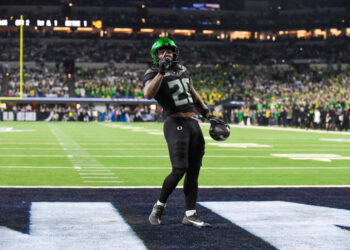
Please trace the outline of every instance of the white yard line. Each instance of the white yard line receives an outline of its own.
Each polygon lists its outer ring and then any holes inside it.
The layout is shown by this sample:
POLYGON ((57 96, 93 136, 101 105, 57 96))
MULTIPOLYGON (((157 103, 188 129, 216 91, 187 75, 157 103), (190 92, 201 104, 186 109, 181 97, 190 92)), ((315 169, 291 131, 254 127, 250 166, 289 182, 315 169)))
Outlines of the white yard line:
MULTIPOLYGON (((166 143, 106 143, 96 142, 92 142, 86 143, 88 142, 83 142, 78 144, 83 145, 104 145, 129 146, 166 146, 166 143)), ((0 145, 61 145, 59 142, 55 143, 47 143, 29 142, 9 142, 3 143, 5 142, 0 142, 0 145)), ((64 145, 70 145, 74 143, 72 143, 64 143, 64 145)))
MULTIPOLYGON (((273 167, 237 167, 239 166, 233 167, 210 167, 202 166, 201 170, 252 170, 263 169, 274 170, 297 169, 330 169, 335 170, 346 169, 350 169, 350 166, 336 166, 332 167, 322 166, 289 166, 283 167, 279 166, 273 167)), ((77 170, 80 173, 86 171, 97 172, 101 171, 105 172, 109 172, 108 168, 109 169, 117 169, 126 170, 130 169, 139 170, 170 170, 172 166, 156 167, 130 167, 110 166, 111 167, 105 166, 103 170, 99 170, 93 169, 89 170, 81 169, 84 168, 89 168, 87 167, 82 167, 83 168, 77 170)), ((72 169, 71 167, 51 166, 0 166, 0 169, 56 169, 72 169)))
MULTIPOLYGON (((58 189, 64 189, 68 188, 73 189, 159 189, 163 187, 161 186, 0 186, 0 189, 5 188, 13 188, 26 189, 37 188, 58 189)), ((273 188, 279 189, 282 188, 350 188, 350 185, 271 185, 249 186, 221 186, 217 185, 219 186, 199 186, 199 188, 212 189, 218 188, 222 189, 245 188, 251 189, 260 188, 258 189, 273 188)), ((183 187, 178 185, 177 189, 182 189, 183 187)))
MULTIPOLYGON (((90 158, 88 157, 94 158, 92 157, 99 158, 167 158, 170 156, 168 155, 79 155, 79 157, 90 158)), ((14 155, 16 154, 10 155, 0 154, 0 157, 12 157, 17 158, 15 157, 27 158, 25 157, 32 158, 36 158, 34 157, 41 158, 53 157, 58 158, 73 158, 73 155, 14 155)), ((278 157, 270 156, 259 156, 253 155, 254 156, 245 155, 247 156, 242 155, 238 155, 234 156, 230 155, 221 155, 223 156, 217 155, 206 155, 205 158, 276 158, 278 157)))
POLYGON ((80 169, 77 171, 82 171, 86 172, 90 171, 103 172, 108 172, 111 170, 100 170, 102 169, 95 170, 97 169, 90 170, 80 169))
MULTIPOLYGON (((115 175, 109 170, 97 171, 92 171, 88 173, 82 173, 81 168, 84 166, 93 166, 94 168, 99 167, 103 167, 103 165, 93 156, 88 153, 86 149, 80 147, 80 145, 74 141, 74 139, 67 135, 57 126, 53 124, 48 124, 51 131, 55 136, 59 142, 61 146, 67 154, 67 156, 73 164, 75 169, 77 170, 79 176, 81 177, 84 175, 97 175, 94 177, 101 177, 105 175, 115 175), (111 173, 104 173, 109 172, 111 173)), ((122 182, 121 180, 117 182, 122 182)))
POLYGON ((82 181, 85 183, 121 183, 124 181, 82 181))
POLYGON ((234 125, 230 124, 230 127, 236 128, 255 129, 266 130, 285 131, 301 132, 308 133, 314 133, 329 134, 346 135, 350 135, 350 132, 338 131, 330 131, 320 130, 304 129, 292 128, 276 127, 272 127, 256 126, 252 126, 234 125))
POLYGON ((80 175, 100 175, 98 176, 103 175, 114 175, 114 173, 103 173, 97 172, 99 173, 77 173, 80 175))
MULTIPOLYGON (((275 149, 267 148, 269 149, 249 148, 217 148, 217 146, 207 145, 206 152, 221 152, 219 151, 225 152, 229 151, 230 152, 239 151, 237 152, 252 151, 267 152, 271 151, 278 152, 280 151, 285 152, 305 152, 305 149, 289 148, 281 149, 273 148, 275 149)), ((110 149, 112 148, 84 148, 84 150, 91 151, 107 151, 111 152, 126 151, 131 151, 129 150, 138 151, 150 151, 154 152, 154 150, 161 151, 159 150, 167 151, 167 148, 136 148, 129 149, 131 148, 119 148, 121 149, 116 148, 110 149)), ((330 148, 323 148, 326 146, 322 146, 322 148, 318 148, 315 146, 317 148, 307 149, 307 151, 318 152, 350 152, 350 148, 338 148, 334 149, 330 148)), ((0 150, 26 150, 26 152, 35 151, 55 151, 62 150, 62 148, 56 149, 39 148, 35 149, 31 148, 0 148, 0 150)), ((69 151, 77 151, 82 149, 69 149, 69 151)), ((337 147, 341 146, 341 144, 336 144, 337 147)), ((79 161, 84 163, 84 161, 79 161)), ((347 146, 349 145, 344 145, 347 146)))
POLYGON ((98 177, 90 176, 83 176, 80 178, 87 179, 117 179, 120 177, 106 177, 96 176, 98 177))
MULTIPOLYGON (((206 151, 208 152, 217 151, 245 151, 243 150, 250 151, 260 151, 264 152, 269 151, 285 151, 289 152, 298 151, 305 151, 305 149, 288 148, 284 149, 278 149, 274 148, 274 149, 269 148, 269 149, 247 148, 218 148, 211 145, 207 145, 206 151)), ((84 150, 91 151, 110 151, 114 152, 123 151, 131 151, 129 150, 138 151, 148 151, 161 150, 166 151, 169 149, 165 148, 131 148, 133 149, 127 148, 111 148, 84 148, 84 150)), ((59 149, 50 149, 44 148, 40 149, 40 148, 35 149, 31 148, 0 148, 0 150, 26 150, 27 152, 34 151, 55 151, 62 150, 61 148, 59 149)), ((350 149, 349 148, 337 149, 325 149, 324 146, 321 148, 316 149, 318 148, 307 149, 307 151, 327 151, 325 152, 332 151, 350 151, 350 149)), ((70 151, 75 151, 80 150, 82 149, 70 149, 70 151)), ((342 145, 338 144, 336 145, 340 146, 342 145)))

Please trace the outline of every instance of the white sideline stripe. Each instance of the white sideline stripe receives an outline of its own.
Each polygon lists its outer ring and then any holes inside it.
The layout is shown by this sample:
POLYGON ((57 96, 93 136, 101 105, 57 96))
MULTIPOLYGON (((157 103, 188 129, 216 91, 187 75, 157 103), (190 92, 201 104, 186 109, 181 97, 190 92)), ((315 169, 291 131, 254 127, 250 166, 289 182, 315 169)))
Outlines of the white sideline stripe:
POLYGON ((349 135, 350 135, 350 132, 331 131, 320 130, 302 129, 292 128, 274 127, 268 127, 256 126, 252 126, 236 125, 230 124, 230 127, 239 128, 253 129, 268 130, 287 131, 313 133, 330 134, 349 135))
POLYGON ((87 177, 84 176, 80 178, 87 179, 117 179, 120 177, 98 177, 100 176, 92 177, 87 177))
MULTIPOLYGON (((87 143, 79 143, 79 145, 118 145, 131 146, 135 145, 140 146, 150 146, 154 145, 161 146, 166 146, 166 143, 108 143, 94 142, 91 142, 87 143)), ((0 142, 0 145, 63 145, 60 143, 47 143, 29 142, 9 142, 3 143, 5 142, 0 142)), ((64 143, 64 145, 76 145, 76 143, 64 143)))
MULTIPOLYGON (((167 158, 170 156, 168 155, 88 155, 84 156, 78 156, 81 157, 86 157, 105 158, 167 158)), ((0 157, 17 157, 26 158, 24 157, 35 158, 35 157, 42 158, 50 157, 61 158, 59 157, 67 158, 67 155, 0 155, 0 157)), ((277 158, 279 157, 269 156, 245 156, 241 155, 233 156, 227 155, 229 156, 221 156, 207 155, 204 157, 209 158, 277 158)))
MULTIPOLYGON (((63 189, 67 188, 74 189, 156 189, 161 189, 163 186, 0 186, 0 189, 11 188, 29 189, 33 188, 58 189, 63 189)), ((244 188, 255 189, 274 188, 278 189, 283 188, 335 188, 350 188, 350 185, 271 185, 249 186, 203 186, 199 185, 199 188, 212 189, 218 188, 225 189, 231 189, 235 188, 239 189, 244 188)), ((183 186, 178 186, 177 189, 183 189, 183 186)))
MULTIPOLYGON (((0 149, 5 150, 17 150, 36 151, 62 151, 62 149, 63 148, 22 148, 0 147, 0 149)), ((82 148, 86 150, 97 151, 130 151, 130 148, 82 148)), ((163 150, 169 150, 165 147, 160 148, 156 148, 152 147, 154 148, 132 148, 132 150, 137 151, 144 151, 163 150)), ((74 151, 79 151, 82 149, 63 149, 63 150, 74 151)), ((134 144, 137 145, 139 144, 134 144)))
MULTIPOLYGON (((251 151, 260 151, 264 152, 273 151, 284 151, 291 152, 296 151, 294 152, 300 151, 304 152, 306 150, 304 149, 294 149, 296 148, 290 149, 274 149, 246 148, 217 148, 211 145, 206 145, 208 146, 206 151, 208 152, 215 151, 240 151, 244 150, 251 151)), ((116 148, 116 149, 107 148, 103 149, 104 148, 94 149, 86 149, 85 147, 85 150, 98 151, 128 151, 132 150, 130 148, 126 149, 120 149, 116 148)), ((331 151, 350 151, 350 149, 329 149, 321 148, 317 149, 313 148, 314 149, 307 149, 307 151, 324 151, 328 152, 331 151)), ((136 149, 132 148, 133 151, 148 151, 161 150, 165 151, 169 150, 165 147, 163 148, 142 148, 136 149)), ((31 148, 0 148, 1 149, 14 149, 18 150, 19 149, 28 151, 32 151, 33 149, 31 148)), ((50 149, 35 149, 37 151, 48 151, 52 149, 50 149)), ((69 151, 78 151, 78 149, 69 149, 69 151)), ((57 149, 54 150, 57 151, 57 149)))
POLYGON ((96 171, 106 172, 110 172, 110 170, 102 170, 98 169, 97 171, 96 169, 90 170, 80 169, 77 171, 85 171, 83 172, 90 171, 94 171, 98 172, 96 171))
POLYGON ((124 181, 84 181, 84 183, 121 183, 124 181))
POLYGON ((74 165, 81 166, 94 166, 98 167, 99 166, 104 166, 100 164, 93 164, 79 163, 73 163, 74 165))
POLYGON ((288 169, 286 170, 295 169, 330 169, 335 170, 346 169, 350 169, 350 167, 231 167, 233 168, 227 167, 209 168, 204 167, 200 169, 203 170, 255 170, 262 169, 273 170, 271 169, 283 170, 288 169))
MULTIPOLYGON (((319 166, 321 167, 315 166, 316 167, 308 166, 304 167, 300 166, 294 166, 282 167, 278 166, 274 167, 207 167, 203 166, 200 170, 240 170, 273 169, 279 170, 288 169, 330 169, 334 170, 341 169, 350 169, 350 166, 343 166, 325 167, 319 166)), ((32 166, 0 166, 0 169, 12 169, 10 168, 17 169, 15 168, 22 169, 73 169, 72 167, 68 167, 52 166, 54 167, 46 166, 38 166, 40 167, 32 166)), ((144 169, 148 170, 150 169, 155 170, 162 169, 166 170, 170 170, 171 168, 170 166, 160 167, 115 167, 111 166, 113 167, 102 167, 105 169, 141 169, 139 170, 144 169)), ((88 170, 80 169, 77 171, 103 171, 101 170, 88 170)), ((106 171, 106 172, 111 170, 103 170, 106 171)), ((95 173, 98 174, 102 174, 100 173, 95 173)))
POLYGON ((79 173, 79 175, 114 175, 114 173, 79 173))
POLYGON ((82 164, 97 165, 101 165, 101 164, 93 162, 85 161, 72 161, 72 163, 77 164, 82 164))

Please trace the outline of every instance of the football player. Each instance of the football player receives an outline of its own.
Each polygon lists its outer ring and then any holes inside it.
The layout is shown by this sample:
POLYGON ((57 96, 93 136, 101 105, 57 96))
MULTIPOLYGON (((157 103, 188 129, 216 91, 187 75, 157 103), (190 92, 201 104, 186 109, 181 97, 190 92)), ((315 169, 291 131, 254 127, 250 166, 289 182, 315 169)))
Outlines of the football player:
POLYGON ((144 96, 148 99, 154 98, 162 107, 165 112, 167 117, 164 123, 164 135, 167 142, 172 167, 172 171, 164 180, 158 201, 154 205, 148 221, 153 225, 160 225, 162 214, 166 206, 167 199, 176 187, 179 181, 185 176, 183 191, 184 191, 186 203, 186 209, 182 224, 191 226, 202 227, 208 227, 211 225, 203 221, 198 217, 196 210, 196 204, 198 188, 198 178, 204 152, 205 144, 202 132, 197 120, 194 118, 196 109, 206 118, 213 122, 220 122, 210 112, 193 87, 189 71, 184 66, 179 63, 179 50, 174 41, 168 38, 159 38, 153 45, 151 49, 151 54, 153 61, 153 66, 147 70, 143 78, 144 86, 144 96))

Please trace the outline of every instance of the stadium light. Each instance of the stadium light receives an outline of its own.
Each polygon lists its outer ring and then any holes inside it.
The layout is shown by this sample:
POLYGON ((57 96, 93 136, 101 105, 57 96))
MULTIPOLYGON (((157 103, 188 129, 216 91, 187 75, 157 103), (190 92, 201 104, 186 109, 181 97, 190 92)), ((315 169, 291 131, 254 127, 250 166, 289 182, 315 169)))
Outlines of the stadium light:
POLYGON ((215 32, 212 30, 203 30, 202 33, 208 35, 212 34, 215 32))
POLYGON ((115 28, 114 27, 113 32, 120 33, 125 33, 130 34, 134 31, 133 30, 132 28, 115 28))
POLYGON ((350 28, 346 28, 346 36, 348 36, 349 38, 350 34, 350 28))
POLYGON ((232 31, 234 32, 230 32, 230 39, 231 41, 237 39, 250 39, 252 35, 252 32, 246 31, 232 31))
POLYGON ((54 27, 53 30, 56 31, 71 32, 71 29, 68 27, 54 27))
POLYGON ((330 33, 332 36, 336 36, 336 37, 341 35, 342 31, 337 29, 338 28, 332 28, 330 29, 330 33))
POLYGON ((322 36, 325 40, 327 37, 327 32, 325 31, 320 30, 322 29, 315 29, 314 32, 314 37, 322 36))
POLYGON ((141 33, 153 33, 154 31, 154 29, 150 29, 142 28, 140 30, 141 33))
POLYGON ((306 30, 298 30, 297 32, 296 30, 296 34, 297 38, 310 38, 312 34, 310 30, 309 32, 306 30))
POLYGON ((173 32, 173 33, 178 34, 187 35, 185 36, 190 36, 195 33, 195 30, 178 29, 177 30, 176 28, 173 32))
POLYGON ((91 27, 81 27, 77 28, 77 31, 82 32, 92 32, 93 30, 93 28, 91 27))

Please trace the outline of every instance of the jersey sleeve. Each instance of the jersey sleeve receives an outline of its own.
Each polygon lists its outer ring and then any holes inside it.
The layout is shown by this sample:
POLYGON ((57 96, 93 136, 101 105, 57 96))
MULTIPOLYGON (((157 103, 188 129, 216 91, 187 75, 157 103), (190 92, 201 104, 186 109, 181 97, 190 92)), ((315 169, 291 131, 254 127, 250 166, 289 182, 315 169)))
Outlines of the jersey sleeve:
POLYGON ((145 73, 143 77, 143 84, 145 84, 148 80, 152 79, 157 75, 158 71, 154 69, 150 68, 152 69, 148 69, 145 73))
POLYGON ((190 79, 191 79, 191 75, 188 69, 184 66, 182 66, 183 68, 185 77, 189 78, 190 79))

